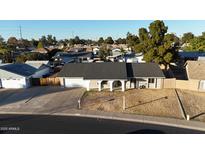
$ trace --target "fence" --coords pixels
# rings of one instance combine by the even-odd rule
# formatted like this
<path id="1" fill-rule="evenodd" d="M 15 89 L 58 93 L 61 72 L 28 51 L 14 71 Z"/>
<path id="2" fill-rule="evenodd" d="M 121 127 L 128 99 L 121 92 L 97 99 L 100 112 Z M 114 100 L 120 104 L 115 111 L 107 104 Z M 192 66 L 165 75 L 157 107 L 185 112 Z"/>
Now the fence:
<path id="1" fill-rule="evenodd" d="M 173 88 L 182 89 L 191 90 L 198 91 L 199 89 L 198 90 L 199 84 L 199 80 L 176 80 L 176 78 L 172 78 L 168 79 L 164 79 L 163 84 L 163 88 Z"/>
<path id="2" fill-rule="evenodd" d="M 59 86 L 60 84 L 60 79 L 56 77 L 52 77 L 54 78 L 33 78 L 32 81 L 32 85 L 35 86 Z"/>
<path id="3" fill-rule="evenodd" d="M 176 78 L 166 78 L 168 79 L 164 79 L 163 82 L 163 88 L 176 88 Z"/>
<path id="4" fill-rule="evenodd" d="M 198 91 L 199 89 L 198 90 L 199 85 L 199 81 L 197 80 L 176 80 L 176 88 L 179 89 L 184 89 Z"/>

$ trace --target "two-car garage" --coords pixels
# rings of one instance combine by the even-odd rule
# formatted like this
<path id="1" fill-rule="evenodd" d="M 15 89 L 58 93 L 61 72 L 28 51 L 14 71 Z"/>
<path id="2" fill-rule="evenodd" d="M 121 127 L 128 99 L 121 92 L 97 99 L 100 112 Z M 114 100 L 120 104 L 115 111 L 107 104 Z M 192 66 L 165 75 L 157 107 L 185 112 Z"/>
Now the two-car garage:
<path id="1" fill-rule="evenodd" d="M 90 80 L 85 80 L 82 78 L 62 78 L 61 85 L 65 85 L 63 86 L 72 88 L 77 87 L 83 87 L 88 89 L 89 88 Z"/>
<path id="2" fill-rule="evenodd" d="M 26 88 L 30 86 L 30 81 L 25 78 L 20 78 L 12 79 L 14 78 L 9 78 L 5 79 L 7 78 L 4 78 L 0 79 L 0 87 L 3 88 Z"/>
<path id="3" fill-rule="evenodd" d="M 30 79 L 32 76 L 36 71 L 36 69 L 34 69 L 29 66 L 25 64 L 3 64 L 1 65 L 0 66 L 0 87 L 3 88 L 26 88 L 30 87 Z"/>

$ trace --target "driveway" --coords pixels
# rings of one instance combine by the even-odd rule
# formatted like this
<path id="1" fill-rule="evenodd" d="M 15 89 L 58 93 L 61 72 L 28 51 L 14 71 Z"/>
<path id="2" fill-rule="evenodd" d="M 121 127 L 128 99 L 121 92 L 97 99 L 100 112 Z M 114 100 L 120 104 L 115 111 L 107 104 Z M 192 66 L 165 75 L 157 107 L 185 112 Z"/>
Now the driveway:
<path id="1" fill-rule="evenodd" d="M 76 108 L 77 106 L 78 99 L 82 96 L 85 90 L 81 88 L 70 89 L 68 88 L 49 86 L 45 86 L 43 87 L 34 87 L 27 89 L 0 89 L 0 112 L 20 112 L 41 113 L 48 113 L 52 114 L 52 113 L 64 111 L 64 110 Z"/>

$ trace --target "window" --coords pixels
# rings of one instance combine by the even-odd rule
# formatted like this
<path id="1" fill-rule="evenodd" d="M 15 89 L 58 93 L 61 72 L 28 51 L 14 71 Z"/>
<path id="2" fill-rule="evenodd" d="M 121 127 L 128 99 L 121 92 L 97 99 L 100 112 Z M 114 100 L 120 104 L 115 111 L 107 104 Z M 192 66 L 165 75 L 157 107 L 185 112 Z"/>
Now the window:
<path id="1" fill-rule="evenodd" d="M 154 83 L 154 78 L 149 78 L 149 82 L 148 80 L 149 83 Z"/>

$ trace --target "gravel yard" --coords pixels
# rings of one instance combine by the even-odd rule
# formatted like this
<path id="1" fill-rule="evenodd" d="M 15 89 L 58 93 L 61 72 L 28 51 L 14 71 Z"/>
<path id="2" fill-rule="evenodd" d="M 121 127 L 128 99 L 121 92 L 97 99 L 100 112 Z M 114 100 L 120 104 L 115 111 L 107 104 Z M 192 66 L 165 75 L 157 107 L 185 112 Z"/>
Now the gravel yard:
<path id="1" fill-rule="evenodd" d="M 123 92 L 118 91 L 112 92 L 106 91 L 98 92 L 96 91 L 86 92 L 82 100 L 82 108 L 86 110 L 94 110 L 112 112 L 122 112 L 136 114 L 148 115 L 155 116 L 161 116 L 165 117 L 178 118 L 182 119 L 181 113 L 174 90 L 172 89 L 162 89 L 158 90 L 144 89 L 135 89 L 133 90 L 129 90 L 123 93 Z M 124 111 L 123 109 L 123 99 L 125 99 L 125 104 L 126 106 Z"/>

